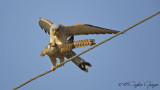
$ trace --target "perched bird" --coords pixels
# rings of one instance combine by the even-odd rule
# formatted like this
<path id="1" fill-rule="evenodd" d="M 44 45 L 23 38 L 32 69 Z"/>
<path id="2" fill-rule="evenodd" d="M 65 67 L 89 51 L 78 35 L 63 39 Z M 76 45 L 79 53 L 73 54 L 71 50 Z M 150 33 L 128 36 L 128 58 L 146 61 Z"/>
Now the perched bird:
<path id="1" fill-rule="evenodd" d="M 60 59 L 60 63 L 58 64 L 57 65 L 57 66 L 64 61 L 64 57 L 69 58 L 73 56 L 74 56 L 75 53 L 71 50 L 75 48 L 79 48 L 81 47 L 94 45 L 95 44 L 94 40 L 95 41 L 94 39 L 88 39 L 76 41 L 73 41 L 73 36 L 71 36 L 71 38 L 66 42 L 68 43 L 57 45 L 56 43 L 52 44 L 54 43 L 49 43 L 48 46 L 45 47 L 42 52 L 40 56 L 45 56 L 46 53 L 50 58 L 53 65 L 51 69 L 52 71 L 56 65 L 57 60 L 55 59 L 58 58 Z M 88 72 L 88 66 L 90 66 L 92 65 L 86 62 L 82 62 L 80 65 L 79 62 L 75 61 L 78 59 L 79 58 L 75 59 L 74 63 L 83 70 L 87 72 Z M 87 64 L 87 65 L 86 67 L 82 64 Z"/>
<path id="2" fill-rule="evenodd" d="M 65 26 L 61 24 L 53 23 L 50 21 L 46 19 L 42 18 L 40 18 L 39 23 L 40 26 L 46 33 L 50 34 L 50 43 L 56 43 L 58 45 L 63 44 L 67 42 L 67 38 L 74 35 L 80 35 L 97 34 L 115 34 L 119 32 L 119 31 L 103 28 L 87 24 L 78 24 L 67 26 Z M 90 64 L 83 59 L 79 57 L 75 58 L 71 61 L 73 62 L 83 70 L 87 70 L 88 72 L 88 67 Z M 69 56 L 65 56 L 68 58 L 73 56 L 77 54 L 72 51 L 71 50 L 70 54 L 67 55 Z"/>

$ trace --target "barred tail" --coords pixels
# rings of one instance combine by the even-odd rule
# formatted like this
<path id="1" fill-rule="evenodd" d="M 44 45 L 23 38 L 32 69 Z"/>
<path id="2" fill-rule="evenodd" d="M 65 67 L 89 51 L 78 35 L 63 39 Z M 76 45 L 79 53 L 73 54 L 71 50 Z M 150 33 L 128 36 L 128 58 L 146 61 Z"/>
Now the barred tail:
<path id="1" fill-rule="evenodd" d="M 93 42 L 96 40 L 92 39 L 84 39 L 86 40 L 82 40 L 74 41 L 73 44 L 75 48 L 78 48 L 87 46 L 91 46 L 97 43 Z"/>
<path id="2" fill-rule="evenodd" d="M 61 54 L 65 54 L 70 52 L 71 51 L 73 50 L 71 49 L 78 48 L 87 46 L 91 46 L 97 43 L 93 42 L 96 40 L 92 39 L 86 39 L 84 40 L 75 41 L 72 43 L 68 43 L 59 45 L 59 49 Z"/>

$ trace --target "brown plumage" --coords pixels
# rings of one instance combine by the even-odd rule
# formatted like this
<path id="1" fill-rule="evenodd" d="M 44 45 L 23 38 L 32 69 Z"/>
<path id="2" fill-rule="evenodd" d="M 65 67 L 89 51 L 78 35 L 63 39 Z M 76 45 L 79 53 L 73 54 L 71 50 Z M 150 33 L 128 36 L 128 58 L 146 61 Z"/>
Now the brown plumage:
<path id="1" fill-rule="evenodd" d="M 86 39 L 84 40 L 74 41 L 74 43 L 73 43 L 76 49 L 77 48 L 87 46 L 91 46 L 97 43 L 93 42 L 96 40 L 92 39 Z"/>
<path id="2" fill-rule="evenodd" d="M 93 39 L 84 39 L 86 40 L 73 41 L 75 42 L 63 44 L 59 45 L 59 49 L 61 54 L 64 55 L 66 53 L 70 53 L 68 52 L 72 51 L 72 49 L 77 48 L 88 46 L 91 46 L 97 43 L 93 42 L 96 40 Z"/>
<path id="3" fill-rule="evenodd" d="M 88 46 L 91 46 L 97 43 L 93 42 L 95 41 L 94 39 L 90 39 L 75 41 L 73 41 L 74 37 L 72 35 L 71 38 L 64 44 L 60 44 L 60 45 L 52 43 L 49 43 L 48 46 L 45 47 L 41 53 L 40 57 L 41 56 L 45 56 L 46 53 L 50 58 L 53 65 L 51 69 L 52 71 L 53 69 L 56 65 L 57 60 L 55 59 L 58 58 L 60 59 L 60 63 L 62 63 L 64 61 L 64 57 L 69 58 L 73 56 L 74 55 L 76 54 L 72 51 L 72 49 L 77 48 Z M 74 63 L 83 70 L 87 72 L 88 71 L 88 67 L 92 65 L 90 64 L 89 63 L 84 61 L 82 58 L 78 57 L 72 60 L 73 64 Z M 58 63 L 57 65 L 59 65 Z"/>

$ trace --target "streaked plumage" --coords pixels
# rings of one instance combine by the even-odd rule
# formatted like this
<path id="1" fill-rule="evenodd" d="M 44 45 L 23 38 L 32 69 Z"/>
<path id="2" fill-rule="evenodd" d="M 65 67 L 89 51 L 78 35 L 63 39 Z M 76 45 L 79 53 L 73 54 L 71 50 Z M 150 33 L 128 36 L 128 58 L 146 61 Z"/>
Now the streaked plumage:
<path id="1" fill-rule="evenodd" d="M 64 54 L 69 52 L 73 49 L 87 46 L 91 46 L 95 44 L 94 40 L 95 41 L 94 39 L 84 39 L 86 40 L 81 40 L 75 41 L 72 43 L 68 43 L 59 45 L 59 50 L 61 54 Z"/>
<path id="2" fill-rule="evenodd" d="M 40 57 L 41 56 L 45 56 L 46 53 L 50 58 L 53 65 L 53 66 L 52 70 L 56 65 L 57 61 L 56 62 L 56 58 L 59 58 L 60 59 L 60 63 L 62 63 L 64 61 L 64 57 L 69 58 L 73 56 L 74 55 L 76 54 L 71 50 L 75 48 L 79 48 L 81 47 L 94 45 L 95 44 L 94 40 L 95 41 L 94 39 L 90 39 L 75 41 L 74 42 L 69 40 L 73 40 L 72 37 L 73 39 L 73 35 L 68 41 L 67 43 L 59 45 L 50 43 L 49 42 L 48 46 L 45 47 L 41 53 Z M 73 62 L 79 67 L 83 70 L 87 72 L 88 71 L 88 67 L 89 65 L 90 67 L 91 65 L 87 62 L 85 62 L 82 58 L 76 58 L 71 61 Z M 83 60 L 83 64 L 81 61 Z M 84 65 L 87 64 L 87 66 Z"/>

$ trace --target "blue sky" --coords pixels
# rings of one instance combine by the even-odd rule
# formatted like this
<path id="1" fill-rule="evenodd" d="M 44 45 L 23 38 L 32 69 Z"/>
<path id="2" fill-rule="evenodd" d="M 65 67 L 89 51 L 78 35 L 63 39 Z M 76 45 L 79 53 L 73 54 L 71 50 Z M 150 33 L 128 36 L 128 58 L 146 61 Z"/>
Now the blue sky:
<path id="1" fill-rule="evenodd" d="M 0 72 L 1 70 L 0 79 L 0 90 L 9 90 L 18 85 L 33 77 L 50 69 L 52 65 L 50 61 L 48 56 L 40 57 L 40 54 L 43 48 L 48 44 L 49 40 L 49 35 L 44 33 L 41 29 L 38 24 L 39 18 L 42 17 L 47 19 L 55 23 L 60 23 L 64 25 L 81 24 L 89 24 L 102 27 L 121 31 L 122 30 L 160 10 L 160 0 L 28 0 L 24 1 L 20 0 L 0 0 L 0 12 L 1 10 L 0 18 L 1 22 L 0 23 L 1 29 L 0 38 L 1 44 L 0 51 Z M 155 17 L 132 29 L 124 34 L 119 36 L 104 44 L 80 56 L 92 64 L 92 67 L 90 68 L 88 73 L 83 72 L 75 65 L 71 62 L 65 64 L 65 66 L 58 69 L 57 70 L 37 79 L 21 88 L 18 90 L 51 90 L 55 89 L 62 90 L 66 89 L 69 90 L 83 90 L 81 89 L 90 90 L 147 90 L 146 86 L 137 87 L 136 89 L 131 86 L 126 87 L 117 85 L 120 83 L 123 83 L 132 81 L 139 82 L 143 83 L 150 80 L 154 84 L 159 84 L 159 86 L 153 88 L 153 90 L 159 90 L 160 88 L 160 70 L 159 72 L 160 64 L 160 34 L 160 15 Z M 95 39 L 97 43 L 111 36 L 112 35 L 99 35 L 77 36 L 76 35 L 75 40 L 86 39 Z M 89 47 L 77 49 L 74 52 L 79 53 Z M 152 90 L 150 86 L 148 90 Z"/>

